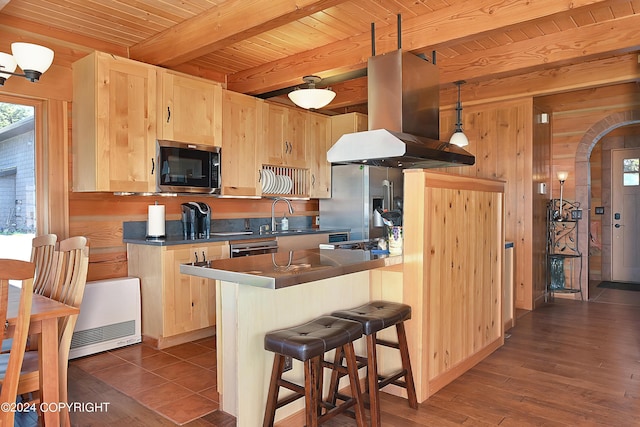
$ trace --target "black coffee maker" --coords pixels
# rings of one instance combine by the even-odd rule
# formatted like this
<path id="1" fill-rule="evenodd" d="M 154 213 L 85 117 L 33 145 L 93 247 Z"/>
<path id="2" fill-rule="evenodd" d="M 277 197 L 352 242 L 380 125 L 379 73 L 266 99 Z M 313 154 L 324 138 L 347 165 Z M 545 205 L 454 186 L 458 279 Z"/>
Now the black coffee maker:
<path id="1" fill-rule="evenodd" d="M 199 239 L 210 238 L 211 209 L 206 203 L 200 202 L 188 202 L 182 204 L 182 219 L 183 235 L 184 239 Z"/>

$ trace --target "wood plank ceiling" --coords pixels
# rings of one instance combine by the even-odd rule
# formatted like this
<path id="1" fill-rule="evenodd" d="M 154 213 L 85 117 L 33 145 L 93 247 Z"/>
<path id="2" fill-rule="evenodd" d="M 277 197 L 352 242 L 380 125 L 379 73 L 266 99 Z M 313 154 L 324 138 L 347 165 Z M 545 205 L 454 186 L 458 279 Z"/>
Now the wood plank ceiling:
<path id="1" fill-rule="evenodd" d="M 331 108 L 343 108 L 366 102 L 366 76 L 343 81 L 349 73 L 364 70 L 371 51 L 371 24 L 375 23 L 376 55 L 397 49 L 397 14 L 402 16 L 402 49 L 429 56 L 435 50 L 442 86 L 460 80 L 476 82 L 594 61 L 640 51 L 640 0 L 270 0 L 0 0 L 0 25 L 38 33 L 86 48 L 110 51 L 146 62 L 225 82 L 230 90 L 256 95 L 277 91 L 301 84 L 303 75 L 317 74 L 331 83 L 338 95 Z"/>

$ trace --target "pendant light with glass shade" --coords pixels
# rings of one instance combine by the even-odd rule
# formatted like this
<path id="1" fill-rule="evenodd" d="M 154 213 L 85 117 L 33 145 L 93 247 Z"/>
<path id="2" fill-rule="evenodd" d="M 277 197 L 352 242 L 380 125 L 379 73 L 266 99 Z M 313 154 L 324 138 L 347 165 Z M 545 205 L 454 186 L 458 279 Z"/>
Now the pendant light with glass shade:
<path id="1" fill-rule="evenodd" d="M 6 80 L 12 76 L 19 76 L 27 78 L 30 82 L 37 82 L 42 74 L 48 70 L 52 63 L 54 56 L 53 50 L 36 44 L 20 42 L 16 42 L 11 44 L 12 55 L 0 52 L 0 86 L 3 86 Z M 15 73 L 17 65 L 23 70 L 23 74 Z"/>
<path id="2" fill-rule="evenodd" d="M 289 97 L 294 104 L 302 108 L 309 109 L 319 109 L 329 104 L 335 97 L 336 93 L 329 89 L 320 89 L 316 88 L 316 84 L 320 82 L 321 78 L 317 76 L 306 76 L 302 79 L 308 86 L 308 88 L 297 88 L 288 94 Z"/>
<path id="3" fill-rule="evenodd" d="M 455 130 L 449 142 L 452 144 L 462 147 L 467 146 L 469 143 L 468 139 L 463 132 L 462 127 L 462 109 L 460 97 L 460 86 L 466 82 L 463 80 L 454 82 L 458 88 L 457 102 L 456 107 L 456 120 Z"/>

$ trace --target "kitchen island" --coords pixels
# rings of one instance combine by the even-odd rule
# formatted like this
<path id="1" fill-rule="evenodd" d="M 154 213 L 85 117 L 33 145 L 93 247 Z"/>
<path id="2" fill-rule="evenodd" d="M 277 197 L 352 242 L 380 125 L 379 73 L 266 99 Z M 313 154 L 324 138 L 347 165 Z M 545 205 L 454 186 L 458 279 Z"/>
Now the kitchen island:
<path id="1" fill-rule="evenodd" d="M 221 409 L 235 416 L 239 427 L 261 425 L 274 353 L 263 350 L 264 335 L 272 330 L 294 326 L 335 310 L 354 307 L 375 298 L 380 292 L 372 288 L 372 284 L 381 282 L 371 279 L 371 272 L 401 266 L 402 256 L 375 255 L 365 250 L 338 250 L 312 249 L 219 260 L 196 264 L 182 264 L 180 273 L 216 280 L 216 324 L 218 375 L 218 390 L 221 396 Z M 303 399 L 278 411 L 277 417 L 281 419 L 303 408 Z M 292 370 L 286 374 L 288 378 L 299 383 L 303 381 L 302 364 L 294 362 Z M 364 343 L 358 343 L 362 352 Z"/>

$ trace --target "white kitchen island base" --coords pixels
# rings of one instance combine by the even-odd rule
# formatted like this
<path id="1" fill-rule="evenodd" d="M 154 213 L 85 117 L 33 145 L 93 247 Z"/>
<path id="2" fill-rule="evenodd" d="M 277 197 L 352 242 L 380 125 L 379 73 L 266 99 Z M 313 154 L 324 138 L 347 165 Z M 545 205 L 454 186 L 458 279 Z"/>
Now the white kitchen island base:
<path id="1" fill-rule="evenodd" d="M 267 289 L 227 282 L 220 282 L 219 299 L 221 318 L 218 324 L 218 389 L 221 395 L 222 410 L 237 417 L 237 427 L 262 425 L 274 354 L 264 349 L 264 335 L 270 331 L 295 326 L 336 310 L 358 306 L 370 300 L 369 270 L 346 275 L 307 283 L 280 289 Z M 304 408 L 304 398 L 276 411 L 276 419 L 281 419 Z M 286 378 L 304 385 L 302 363 L 294 361 L 292 370 L 285 374 Z M 363 340 L 359 340 L 355 349 L 361 353 L 364 349 Z M 326 376 L 325 385 L 330 380 Z"/>

